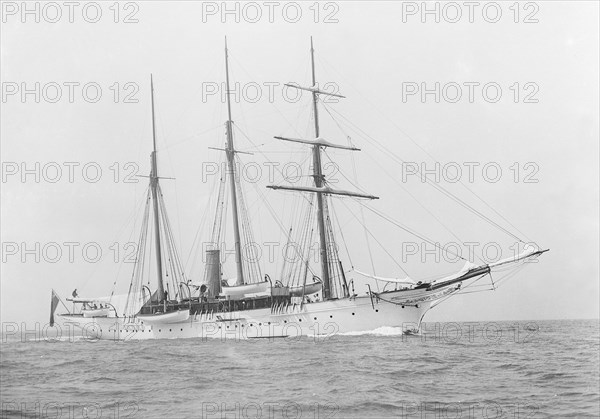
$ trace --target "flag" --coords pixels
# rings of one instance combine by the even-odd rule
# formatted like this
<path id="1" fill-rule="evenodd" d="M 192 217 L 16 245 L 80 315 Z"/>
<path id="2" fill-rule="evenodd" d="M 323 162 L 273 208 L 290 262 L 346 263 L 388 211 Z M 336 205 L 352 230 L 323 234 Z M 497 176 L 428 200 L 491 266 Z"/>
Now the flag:
<path id="1" fill-rule="evenodd" d="M 57 307 L 60 300 L 59 296 L 56 293 L 52 288 L 51 306 L 50 319 L 50 326 L 51 328 L 54 324 L 54 313 Z"/>

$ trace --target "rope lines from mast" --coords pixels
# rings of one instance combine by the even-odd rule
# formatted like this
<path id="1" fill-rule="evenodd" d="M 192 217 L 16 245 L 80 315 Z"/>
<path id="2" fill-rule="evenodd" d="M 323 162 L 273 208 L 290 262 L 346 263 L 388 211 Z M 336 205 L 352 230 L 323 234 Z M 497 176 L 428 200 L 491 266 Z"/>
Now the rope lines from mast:
<path id="1" fill-rule="evenodd" d="M 390 217 L 379 211 L 375 209 L 370 207 L 360 199 L 352 198 L 362 207 L 366 208 L 377 215 L 381 218 L 398 227 L 412 235 L 432 245 L 441 250 L 459 258 L 466 261 L 466 259 L 456 253 L 442 247 L 439 243 L 420 234 Z M 338 168 L 338 172 L 349 182 L 357 189 L 363 192 L 366 192 L 363 190 L 351 180 Z M 364 227 L 365 231 L 369 231 L 364 222 L 360 223 Z M 324 153 L 330 161 L 333 161 L 325 151 Z"/>
<path id="2" fill-rule="evenodd" d="M 223 239 L 222 234 L 224 215 L 226 208 L 226 202 L 227 198 L 226 189 L 226 180 L 224 175 L 220 175 L 218 182 L 218 192 L 215 207 L 215 214 L 212 227 L 211 236 L 211 240 L 206 249 L 207 250 L 214 250 L 219 249 Z M 205 269 L 204 272 L 203 281 L 206 285 L 208 281 L 207 275 L 209 270 Z M 216 181 L 213 187 L 213 192 L 217 185 Z M 205 250 L 202 245 L 201 251 Z"/>
<path id="3" fill-rule="evenodd" d="M 361 219 L 363 226 L 363 232 L 365 237 L 365 241 L 367 248 L 370 262 L 373 274 L 377 275 L 372 251 L 368 233 L 367 231 L 366 224 L 363 207 L 359 206 Z M 354 183 L 357 184 L 358 182 L 358 177 L 356 165 L 356 160 L 354 156 L 354 153 L 350 153 L 352 165 Z M 346 137 L 349 146 L 352 145 L 351 138 L 348 134 Z M 375 281 L 378 292 L 380 290 L 379 281 Z M 329 115 L 331 116 L 328 109 L 325 108 Z M 354 268 L 354 266 L 351 267 Z"/>
<path id="4" fill-rule="evenodd" d="M 465 286 L 461 287 L 460 291 L 451 294 L 435 302 L 431 307 L 432 308 L 459 294 L 467 294 L 483 292 L 498 289 L 500 285 L 505 283 L 514 277 L 523 270 L 526 265 L 527 261 L 519 261 L 516 265 L 500 270 L 500 272 L 509 271 L 509 272 L 491 284 L 492 286 L 485 284 L 475 284 L 488 275 L 484 275 L 476 278 Z M 463 291 L 469 288 L 478 288 L 487 287 L 485 288 L 465 292 Z M 491 273 L 489 274 L 491 279 Z"/>
<path id="5" fill-rule="evenodd" d="M 393 125 L 397 129 L 407 138 L 430 158 L 435 162 L 440 162 L 433 155 L 426 150 L 414 139 L 408 134 L 392 120 L 385 115 L 377 106 L 361 93 L 358 89 L 354 89 L 369 105 L 383 116 L 383 118 Z M 532 242 L 529 238 L 500 213 L 491 205 L 477 194 L 459 179 L 459 183 L 468 191 L 503 220 L 526 240 Z M 321 61 L 321 57 L 319 56 L 319 61 L 327 65 L 331 69 L 343 79 L 347 80 L 346 78 L 324 59 Z M 503 231 L 522 242 L 525 242 L 508 231 Z M 348 81 L 347 85 L 352 86 Z"/>
<path id="6" fill-rule="evenodd" d="M 489 224 L 495 227 L 499 230 L 519 241 L 525 243 L 522 239 L 507 229 L 491 219 L 440 185 L 430 180 L 427 176 L 423 176 L 420 169 L 417 166 L 416 171 L 426 183 L 447 197 L 471 212 Z M 363 138 L 376 147 L 382 152 L 387 155 L 398 163 L 402 164 L 406 164 L 407 162 L 398 156 L 395 152 L 384 145 L 357 126 L 344 116 L 332 108 L 330 109 L 341 118 L 360 134 L 362 138 Z"/>
<path id="7" fill-rule="evenodd" d="M 150 269 L 146 270 L 146 261 L 152 259 L 152 247 L 148 242 L 148 236 L 153 234 L 153 225 L 149 223 L 152 198 L 151 188 L 149 185 L 145 199 L 146 203 L 142 219 L 139 239 L 137 245 L 136 259 L 131 278 L 128 295 L 123 315 L 132 316 L 136 314 L 144 302 L 144 277 L 150 285 Z M 164 283 L 168 290 L 173 290 L 174 297 L 181 298 L 181 294 L 178 290 L 180 282 L 185 282 L 186 278 L 182 263 L 179 255 L 171 224 L 168 217 L 163 195 L 160 185 L 157 185 L 157 205 L 159 214 L 159 227 L 163 232 L 161 239 L 163 250 L 162 258 L 165 263 L 162 268 L 165 274 Z"/>
<path id="8" fill-rule="evenodd" d="M 286 253 L 284 257 L 281 280 L 287 285 L 301 285 L 297 282 L 309 272 L 313 275 L 315 274 L 311 267 L 307 263 L 310 259 L 310 247 L 312 243 L 307 242 L 306 228 L 307 224 L 302 222 L 302 217 L 295 217 L 296 211 L 302 211 L 303 205 L 299 205 L 293 206 L 294 215 L 291 220 L 297 219 L 299 220 L 296 228 L 291 228 L 292 232 L 299 231 L 298 242 L 292 242 L 292 237 L 283 223 L 266 198 L 263 192 L 253 183 L 254 186 L 269 212 L 287 238 L 286 248 L 284 252 L 288 251 L 290 247 L 294 248 L 295 255 L 290 256 Z M 258 153 L 269 163 L 273 163 L 255 144 L 244 131 L 240 129 L 238 125 L 234 125 L 237 130 L 256 148 Z M 288 271 L 286 267 L 290 259 L 299 264 L 304 267 L 304 274 L 298 273 L 301 271 Z M 305 194 L 301 194 L 302 199 L 312 212 L 314 209 L 313 197 L 307 198 Z M 308 152 L 298 164 L 302 166 L 311 158 Z M 274 169 L 285 179 L 287 176 L 275 165 L 273 165 Z M 297 249 L 298 244 L 302 249 Z M 315 214 L 311 220 L 314 220 Z"/>
<path id="9" fill-rule="evenodd" d="M 115 292 L 119 278 L 120 273 L 123 266 L 123 263 L 119 263 L 118 269 L 114 280 L 109 299 L 109 302 L 111 302 Z M 132 243 L 131 239 L 132 239 L 134 233 L 136 221 L 135 219 L 135 215 L 130 216 L 130 222 L 132 218 L 133 220 L 133 227 L 130 232 L 127 242 L 128 244 Z M 138 205 L 138 209 L 142 207 L 142 206 L 146 200 L 146 198 L 142 199 Z M 134 211 L 134 213 L 136 212 L 138 211 Z M 122 231 L 124 228 L 123 226 Z"/>
<path id="10" fill-rule="evenodd" d="M 329 210 L 329 200 L 324 200 L 325 221 L 327 234 L 326 238 L 328 258 L 328 263 L 330 275 L 331 295 L 334 298 L 348 297 L 348 289 L 342 268 L 342 263 L 339 257 L 339 252 L 331 218 Z M 344 241 L 342 234 L 342 241 Z"/>
<path id="11" fill-rule="evenodd" d="M 239 207 L 241 217 L 242 237 L 242 252 L 241 257 L 246 259 L 246 262 L 243 266 L 245 270 L 244 278 L 248 278 L 247 283 L 261 282 L 262 277 L 259 260 L 260 260 L 260 255 L 256 249 L 258 245 L 255 240 L 253 230 L 248 215 L 248 211 L 245 199 L 245 194 L 238 176 L 235 183 L 238 191 Z M 238 157 L 236 162 L 241 163 Z"/>
<path id="12" fill-rule="evenodd" d="M 137 246 L 136 258 L 134 268 L 132 271 L 128 295 L 123 315 L 126 316 L 132 316 L 136 314 L 143 302 L 143 296 L 142 292 L 146 251 L 146 245 L 148 233 L 149 211 L 150 211 L 151 195 L 150 187 L 148 187 L 145 199 L 146 204 L 141 222 L 141 228 Z"/>
<path id="13" fill-rule="evenodd" d="M 452 230 L 444 223 L 431 211 L 416 198 L 402 183 L 397 180 L 397 177 L 393 176 L 368 153 L 363 153 L 368 157 L 374 161 L 386 175 L 408 195 L 423 209 L 430 215 L 448 232 L 460 243 L 462 243 L 462 241 L 453 230 Z M 358 185 L 357 180 L 355 161 L 354 154 L 351 155 L 354 173 L 354 181 L 352 181 L 344 174 L 342 170 L 338 168 L 338 172 L 356 188 L 361 189 Z M 348 142 L 350 143 L 350 137 L 330 111 L 328 106 L 324 106 L 324 108 L 330 117 L 335 123 L 343 134 L 348 138 Z M 361 214 L 363 214 L 362 206 L 361 208 Z M 328 154 L 327 157 L 331 160 Z M 364 221 L 364 214 L 363 219 Z"/>
<path id="14" fill-rule="evenodd" d="M 428 243 L 445 252 L 466 261 L 468 260 L 460 255 L 445 248 L 438 243 L 420 234 L 383 213 L 384 212 L 379 211 L 356 199 L 353 199 L 368 210 L 385 220 L 399 228 L 420 239 Z"/>
<path id="15" fill-rule="evenodd" d="M 186 278 L 182 263 L 178 252 L 172 227 L 168 217 L 161 187 L 157 185 L 158 190 L 159 212 L 161 216 L 162 226 L 164 233 L 164 239 L 166 253 L 166 257 L 162 258 L 167 262 L 167 266 L 164 269 L 167 278 L 167 284 L 171 285 L 173 290 L 178 290 L 181 282 L 186 282 Z M 181 297 L 179 291 L 174 295 Z M 168 274 L 170 270 L 171 275 Z"/>
<path id="16" fill-rule="evenodd" d="M 190 265 L 188 272 L 195 272 L 195 270 L 198 252 L 197 253 L 198 240 L 202 237 L 204 237 L 204 230 L 206 227 L 207 221 L 209 217 L 206 215 L 209 213 L 213 203 L 211 199 L 207 199 L 198 227 L 188 254 L 188 256 L 184 265 L 184 269 L 187 269 Z M 215 196 L 215 192 L 217 188 L 217 184 L 220 184 L 220 180 L 219 182 L 213 182 L 211 192 L 209 196 Z M 191 267 L 190 264 L 190 258 L 191 260 Z M 201 248 L 202 246 L 201 242 L 200 244 Z"/>
<path id="17" fill-rule="evenodd" d="M 378 239 L 375 236 L 362 222 L 348 207 L 341 199 L 340 201 L 349 211 L 356 220 L 363 226 L 365 230 L 388 256 L 389 256 L 394 263 L 406 276 L 410 276 L 407 271 L 403 268 L 401 264 L 398 263 L 396 259 Z"/>
<path id="18" fill-rule="evenodd" d="M 310 196 L 305 205 L 302 206 L 302 210 L 298 218 L 296 229 L 290 228 L 286 245 L 284 251 L 284 262 L 281 273 L 281 280 L 285 285 L 292 286 L 301 286 L 308 272 L 314 273 L 309 265 L 312 248 L 312 241 L 314 233 L 314 220 L 316 216 L 316 207 L 314 204 L 314 196 Z M 295 241 L 293 241 L 293 231 L 297 231 Z"/>

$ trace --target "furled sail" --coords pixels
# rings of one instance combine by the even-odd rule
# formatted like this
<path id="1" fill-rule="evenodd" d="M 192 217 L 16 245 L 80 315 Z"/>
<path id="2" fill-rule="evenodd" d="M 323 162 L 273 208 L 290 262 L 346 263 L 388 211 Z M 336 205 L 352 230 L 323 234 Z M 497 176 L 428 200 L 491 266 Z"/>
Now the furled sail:
<path id="1" fill-rule="evenodd" d="M 492 268 L 516 262 L 530 258 L 538 256 L 548 251 L 550 249 L 543 250 L 530 246 L 521 253 L 515 257 L 503 259 L 496 262 L 490 263 L 488 266 Z"/>
<path id="2" fill-rule="evenodd" d="M 321 137 L 312 140 L 297 138 L 292 138 L 276 136 L 274 138 L 285 141 L 296 142 L 305 144 L 321 146 L 322 147 L 335 148 L 353 151 L 361 151 L 357 148 L 352 146 L 346 146 L 333 143 Z"/>
<path id="3" fill-rule="evenodd" d="M 415 281 L 408 277 L 401 279 L 380 277 L 362 272 L 355 269 L 354 271 L 361 275 L 378 280 L 391 283 L 401 284 L 410 287 L 418 286 L 432 290 L 443 287 L 469 279 L 487 274 L 491 272 L 492 268 L 518 262 L 527 259 L 536 257 L 549 250 L 542 250 L 530 247 L 520 254 L 516 256 L 504 259 L 485 265 L 478 265 L 466 260 L 461 270 L 453 274 L 422 284 L 413 282 Z"/>
<path id="4" fill-rule="evenodd" d="M 361 275 L 374 279 L 381 281 L 392 283 L 400 284 L 406 286 L 412 286 L 417 285 L 415 281 L 408 277 L 404 278 L 391 278 L 381 277 L 365 273 L 354 269 L 354 271 Z"/>
<path id="5" fill-rule="evenodd" d="M 332 195 L 348 196 L 353 197 L 371 199 L 379 199 L 377 196 L 341 190 L 337 190 L 333 189 L 328 186 L 321 187 L 299 186 L 300 187 L 292 186 L 283 186 L 269 185 L 266 187 L 275 190 L 286 190 L 293 191 L 310 192 L 327 194 Z"/>
<path id="6" fill-rule="evenodd" d="M 345 98 L 345 96 L 330 92 L 328 92 L 318 89 L 317 85 L 310 87 L 306 87 L 300 86 L 296 84 L 285 83 L 284 85 L 287 87 L 295 88 L 301 90 L 308 91 L 312 93 L 342 98 Z"/>

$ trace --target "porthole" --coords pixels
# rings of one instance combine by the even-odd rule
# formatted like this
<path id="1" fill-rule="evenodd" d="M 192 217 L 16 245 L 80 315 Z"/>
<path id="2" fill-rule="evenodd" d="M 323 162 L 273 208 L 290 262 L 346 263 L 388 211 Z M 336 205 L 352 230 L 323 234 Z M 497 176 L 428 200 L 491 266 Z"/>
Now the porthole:
<path id="1" fill-rule="evenodd" d="M 172 330 L 173 329 L 169 329 L 170 333 Z"/>
<path id="2" fill-rule="evenodd" d="M 380 310 L 377 309 L 374 311 L 378 312 Z"/>
<path id="3" fill-rule="evenodd" d="M 354 316 L 355 314 L 353 311 L 352 315 Z"/>
<path id="4" fill-rule="evenodd" d="M 331 316 L 330 314 L 330 318 L 333 318 L 332 314 Z"/>
<path id="5" fill-rule="evenodd" d="M 317 317 L 314 317 L 314 320 L 317 320 Z"/>
<path id="6" fill-rule="evenodd" d="M 161 329 L 159 329 L 159 332 L 161 332 Z"/>

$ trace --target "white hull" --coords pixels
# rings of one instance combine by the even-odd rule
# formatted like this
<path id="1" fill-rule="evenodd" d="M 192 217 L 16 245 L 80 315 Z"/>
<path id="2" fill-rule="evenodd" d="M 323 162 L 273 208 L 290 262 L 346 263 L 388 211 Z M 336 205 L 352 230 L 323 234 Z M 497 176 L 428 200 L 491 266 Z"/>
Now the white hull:
<path id="1" fill-rule="evenodd" d="M 401 327 L 403 331 L 413 332 L 419 330 L 423 317 L 430 307 L 432 302 L 458 290 L 455 286 L 432 292 L 421 290 L 392 292 L 383 294 L 385 300 L 367 296 L 300 305 L 291 305 L 274 311 L 269 308 L 218 313 L 207 313 L 190 316 L 187 320 L 175 323 L 149 323 L 141 317 L 126 318 L 95 318 L 93 326 L 88 325 L 86 333 L 89 339 L 125 340 L 196 338 L 215 339 L 292 338 L 302 336 L 329 336 L 340 333 L 369 331 L 382 327 Z M 401 306 L 403 302 L 413 305 Z"/>

